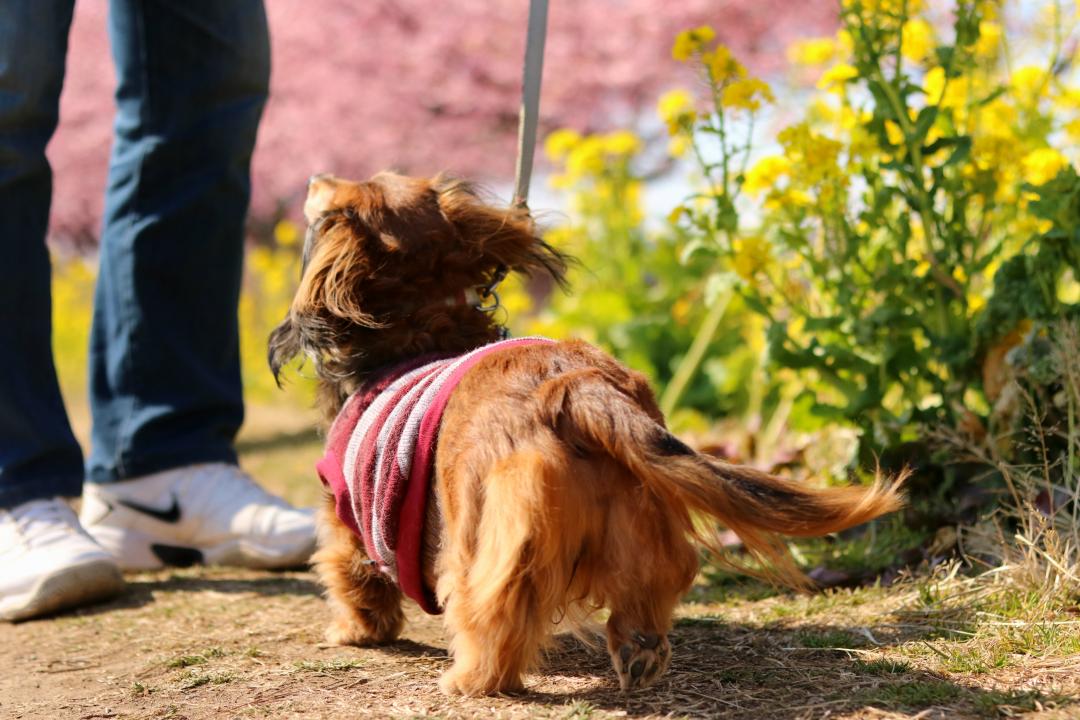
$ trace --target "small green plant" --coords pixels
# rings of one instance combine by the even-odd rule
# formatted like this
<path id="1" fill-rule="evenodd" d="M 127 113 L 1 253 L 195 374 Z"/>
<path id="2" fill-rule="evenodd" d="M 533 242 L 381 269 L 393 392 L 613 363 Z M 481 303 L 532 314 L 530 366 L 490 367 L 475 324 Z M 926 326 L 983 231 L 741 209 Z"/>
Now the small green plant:
<path id="1" fill-rule="evenodd" d="M 1059 705 L 1064 702 L 1065 698 L 1050 698 L 1037 691 L 986 691 L 977 695 L 974 700 L 975 708 L 985 716 L 994 717 L 1007 716 L 1039 710 L 1048 703 L 1053 702 Z"/>
<path id="2" fill-rule="evenodd" d="M 202 655 L 187 655 L 171 659 L 166 664 L 167 667 L 174 668 L 184 668 L 207 663 L 208 659 Z"/>
<path id="3" fill-rule="evenodd" d="M 883 685 L 863 693 L 861 697 L 862 701 L 891 708 L 919 709 L 931 706 L 955 701 L 963 697 L 968 691 L 954 684 L 935 680 L 923 680 L 898 684 Z"/>
<path id="4" fill-rule="evenodd" d="M 170 668 L 184 668 L 192 666 L 206 664 L 210 659 L 224 657 L 227 653 L 222 649 L 218 647 L 211 647 L 202 653 L 179 656 L 168 661 L 165 665 Z"/>
<path id="5" fill-rule="evenodd" d="M 293 663 L 294 669 L 299 672 L 312 672 L 321 673 L 338 672 L 361 668 L 365 666 L 365 661 L 354 658 L 337 658 L 327 661 L 298 661 Z"/>
<path id="6" fill-rule="evenodd" d="M 807 631 L 798 633 L 796 637 L 799 643 L 804 647 L 822 649 L 840 649 L 859 648 L 866 644 L 865 640 L 851 633 L 840 630 L 831 630 L 823 632 L 815 632 Z"/>
<path id="7" fill-rule="evenodd" d="M 189 670 L 181 674 L 178 679 L 178 684 L 179 688 L 184 690 L 191 689 L 205 685 L 218 685 L 230 683 L 236 679 L 236 675 L 230 672 L 212 673 L 202 673 Z"/>
<path id="8" fill-rule="evenodd" d="M 154 688 L 148 686 L 140 682 L 136 681 L 132 683 L 131 691 L 131 695 L 138 697 L 148 695 L 154 692 Z"/>
<path id="9" fill-rule="evenodd" d="M 596 711 L 596 707 L 587 701 L 582 701 L 578 700 L 570 704 L 565 715 L 563 715 L 564 720 L 590 720 Z"/>
<path id="10" fill-rule="evenodd" d="M 852 667 L 857 673 L 876 676 L 885 676 L 899 674 L 905 674 L 913 672 L 914 668 L 907 661 L 884 658 L 866 661 L 857 658 L 852 662 Z"/>

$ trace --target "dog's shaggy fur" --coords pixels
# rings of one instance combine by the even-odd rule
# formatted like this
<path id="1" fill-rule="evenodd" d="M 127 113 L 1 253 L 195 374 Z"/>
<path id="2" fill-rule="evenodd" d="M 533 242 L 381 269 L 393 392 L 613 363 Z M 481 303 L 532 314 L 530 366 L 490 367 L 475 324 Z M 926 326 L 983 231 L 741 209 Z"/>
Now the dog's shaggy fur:
<path id="1" fill-rule="evenodd" d="M 649 686 L 670 663 L 669 632 L 673 610 L 698 570 L 698 544 L 719 549 L 716 532 L 699 518 L 711 517 L 736 532 L 776 578 L 796 586 L 803 582 L 778 535 L 817 536 L 862 523 L 900 506 L 895 484 L 819 490 L 696 453 L 669 433 L 646 380 L 584 342 L 524 346 L 497 353 L 472 368 L 455 391 L 444 415 L 437 450 L 423 571 L 444 609 L 454 663 L 440 681 L 445 692 L 471 694 L 518 690 L 560 620 L 584 617 L 597 608 L 608 608 L 607 645 L 622 688 Z M 499 338 L 500 329 L 489 314 L 449 299 L 468 289 L 486 286 L 501 266 L 523 273 L 547 273 L 561 283 L 567 259 L 540 239 L 526 211 L 490 208 L 464 183 L 383 173 L 361 184 L 324 176 L 313 178 L 304 211 L 310 224 L 302 281 L 287 318 L 272 334 L 269 359 L 276 375 L 296 355 L 308 357 L 321 379 L 321 406 L 331 420 L 357 386 L 381 368 L 429 352 L 464 352 Z M 331 499 L 322 515 L 321 547 L 314 560 L 336 614 L 327 635 L 332 642 L 360 645 L 393 641 L 403 626 L 400 591 L 366 561 L 363 543 L 336 517 Z"/>

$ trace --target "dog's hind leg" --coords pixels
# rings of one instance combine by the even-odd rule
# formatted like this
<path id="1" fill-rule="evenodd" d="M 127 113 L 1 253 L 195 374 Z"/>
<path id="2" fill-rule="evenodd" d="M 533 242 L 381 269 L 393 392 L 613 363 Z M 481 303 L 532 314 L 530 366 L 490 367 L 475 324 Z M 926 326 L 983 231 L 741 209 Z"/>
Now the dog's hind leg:
<path id="1" fill-rule="evenodd" d="M 522 675 L 536 665 L 542 648 L 551 636 L 572 566 L 573 558 L 566 559 L 558 536 L 553 543 L 551 534 L 557 526 L 545 488 L 552 486 L 548 463 L 537 452 L 518 452 L 500 462 L 482 481 L 482 493 L 448 482 L 449 493 L 458 490 L 451 502 L 458 510 L 447 514 L 447 532 L 450 537 L 441 565 L 438 594 L 445 607 L 453 664 L 440 679 L 440 689 L 449 694 L 478 695 L 522 690 Z"/>
<path id="2" fill-rule="evenodd" d="M 326 590 L 333 614 L 333 619 L 326 633 L 327 642 L 340 645 L 366 645 L 386 643 L 395 640 L 401 631 L 404 622 L 401 591 L 388 578 L 369 563 L 362 541 L 337 517 L 331 496 L 323 510 L 320 526 L 319 549 L 312 559 L 315 570 Z"/>
<path id="3" fill-rule="evenodd" d="M 601 587 L 610 615 L 606 625 L 607 645 L 621 688 L 625 690 L 650 686 L 664 674 L 671 660 L 671 647 L 667 637 L 674 608 L 690 585 L 698 567 L 697 554 L 682 530 L 682 524 L 660 500 L 649 493 L 627 492 L 614 501 L 609 512 L 609 541 L 605 543 L 606 569 Z"/>

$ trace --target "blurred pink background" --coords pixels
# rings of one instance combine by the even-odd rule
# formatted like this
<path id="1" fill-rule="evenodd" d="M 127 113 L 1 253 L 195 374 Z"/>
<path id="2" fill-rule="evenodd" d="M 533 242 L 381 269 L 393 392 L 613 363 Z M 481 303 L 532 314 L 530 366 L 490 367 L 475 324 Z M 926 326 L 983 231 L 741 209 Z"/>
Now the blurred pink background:
<path id="1" fill-rule="evenodd" d="M 272 89 L 255 156 L 253 214 L 271 214 L 277 207 L 294 208 L 309 174 L 328 171 L 356 178 L 389 167 L 412 173 L 447 171 L 486 181 L 506 180 L 512 173 L 528 0 L 452 0 L 436 5 L 424 0 L 267 0 L 273 52 Z M 677 31 L 708 22 L 759 73 L 776 69 L 784 60 L 783 49 L 793 36 L 828 31 L 836 19 L 833 0 L 678 0 L 552 0 L 542 102 L 542 131 L 566 125 L 582 131 L 637 125 L 641 113 L 651 113 L 656 97 L 665 87 L 693 82 L 693 77 L 670 58 L 670 46 Z M 107 37 L 107 2 L 77 1 L 59 129 L 48 151 L 55 173 L 52 237 L 81 245 L 93 243 L 98 231 L 111 133 L 114 77 Z"/>

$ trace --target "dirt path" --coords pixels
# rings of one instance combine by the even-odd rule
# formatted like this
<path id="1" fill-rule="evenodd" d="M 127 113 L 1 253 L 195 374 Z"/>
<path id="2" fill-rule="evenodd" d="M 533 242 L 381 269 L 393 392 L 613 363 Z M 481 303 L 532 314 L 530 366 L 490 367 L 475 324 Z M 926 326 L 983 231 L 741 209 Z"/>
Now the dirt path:
<path id="1" fill-rule="evenodd" d="M 731 592 L 704 584 L 691 593 L 673 632 L 674 658 L 670 673 L 655 688 L 630 694 L 620 693 L 605 653 L 567 638 L 549 658 L 543 673 L 527 678 L 527 695 L 478 699 L 446 698 L 437 691 L 436 680 L 448 664 L 445 639 L 438 621 L 413 610 L 402 641 L 381 650 L 321 646 L 327 610 L 311 572 L 275 573 L 213 568 L 130 575 L 128 593 L 112 602 L 54 618 L 0 627 L 0 717 L 57 720 L 181 718 L 561 718 L 580 720 L 615 718 L 930 718 L 996 717 L 1021 714 L 1033 718 L 1080 717 L 1080 620 L 1075 616 L 1020 630 L 1016 636 L 985 632 L 964 617 L 953 630 L 905 613 L 913 588 L 760 599 L 761 586 Z M 321 449 L 309 416 L 254 411 L 240 443 L 244 465 L 265 485 L 298 504 L 313 504 L 321 493 L 310 470 Z"/>
<path id="2" fill-rule="evenodd" d="M 791 598 L 719 605 L 685 605 L 672 636 L 676 654 L 671 674 L 653 690 L 620 694 L 604 653 L 566 638 L 548 660 L 545 673 L 528 678 L 528 695 L 470 700 L 441 696 L 435 679 L 448 663 L 439 622 L 415 612 L 402 641 L 381 650 L 321 646 L 325 608 L 312 574 L 305 572 L 275 574 L 219 568 L 132 575 L 129 593 L 113 602 L 52 619 L 0 626 L 0 660 L 10 671 L 0 676 L 0 718 L 229 718 L 233 717 L 378 718 L 651 718 L 990 717 L 1031 711 L 1031 717 L 1080 717 L 1061 689 L 1076 686 L 1080 677 L 1032 676 L 1044 700 L 1011 675 L 1003 684 L 989 674 L 967 678 L 927 670 L 909 657 L 891 664 L 880 659 L 912 640 L 895 622 L 864 626 L 852 621 L 847 600 L 827 609 L 806 605 L 805 617 L 784 621 Z M 854 648 L 862 634 L 881 645 Z M 888 604 L 887 593 L 872 600 Z M 828 648 L 841 642 L 849 651 Z"/>

